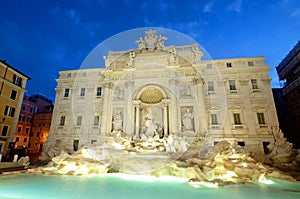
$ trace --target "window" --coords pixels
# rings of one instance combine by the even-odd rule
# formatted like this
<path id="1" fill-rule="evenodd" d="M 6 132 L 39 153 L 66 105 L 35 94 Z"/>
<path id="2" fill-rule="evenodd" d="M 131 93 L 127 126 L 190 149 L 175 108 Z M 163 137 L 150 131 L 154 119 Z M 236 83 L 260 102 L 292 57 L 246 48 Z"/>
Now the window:
<path id="1" fill-rule="evenodd" d="M 208 87 L 208 91 L 214 91 L 214 82 L 212 81 L 208 81 L 207 83 Z"/>
<path id="2" fill-rule="evenodd" d="M 241 141 L 239 141 L 236 143 L 240 146 L 245 146 L 245 142 Z"/>
<path id="3" fill-rule="evenodd" d="M 41 132 L 37 132 L 36 138 L 37 137 L 39 137 L 40 133 Z"/>
<path id="4" fill-rule="evenodd" d="M 78 150 L 79 144 L 79 140 L 73 140 L 73 150 L 76 151 Z"/>
<path id="5" fill-rule="evenodd" d="M 261 124 L 265 124 L 265 122 L 264 113 L 257 113 L 258 123 Z"/>
<path id="6" fill-rule="evenodd" d="M 99 116 L 95 116 L 94 119 L 94 126 L 98 126 L 99 124 Z"/>
<path id="7" fill-rule="evenodd" d="M 211 124 L 213 125 L 217 125 L 218 123 L 217 118 L 217 114 L 211 114 Z"/>
<path id="8" fill-rule="evenodd" d="M 21 86 L 22 82 L 22 78 L 21 78 L 18 76 L 14 74 L 13 77 L 13 83 L 16 85 Z"/>
<path id="9" fill-rule="evenodd" d="M 82 122 L 82 116 L 78 116 L 77 119 L 77 126 L 81 126 Z"/>
<path id="10" fill-rule="evenodd" d="M 19 117 L 19 121 L 20 121 L 24 122 L 25 120 L 25 116 L 21 115 Z"/>
<path id="11" fill-rule="evenodd" d="M 85 96 L 85 88 L 81 88 L 80 96 Z"/>
<path id="12" fill-rule="evenodd" d="M 19 126 L 17 131 L 20 133 L 22 130 L 22 126 Z"/>
<path id="13" fill-rule="evenodd" d="M 239 113 L 235 113 L 233 114 L 234 124 L 237 125 L 241 125 L 240 113 L 239 115 Z"/>
<path id="14" fill-rule="evenodd" d="M 30 137 L 33 137 L 33 132 L 30 132 Z"/>
<path id="15" fill-rule="evenodd" d="M 8 126 L 4 125 L 2 128 L 2 131 L 1 136 L 7 136 L 8 132 Z"/>
<path id="16" fill-rule="evenodd" d="M 208 69 L 212 69 L 212 64 L 207 64 L 206 68 Z"/>
<path id="17" fill-rule="evenodd" d="M 19 137 L 16 137 L 16 142 L 19 142 Z"/>
<path id="18" fill-rule="evenodd" d="M 229 87 L 231 91 L 236 90 L 235 80 L 229 80 Z"/>
<path id="19" fill-rule="evenodd" d="M 252 61 L 248 61 L 248 66 L 254 66 L 254 62 Z"/>
<path id="20" fill-rule="evenodd" d="M 102 95 L 102 87 L 97 87 L 97 91 L 96 96 L 98 96 L 98 97 Z"/>
<path id="21" fill-rule="evenodd" d="M 91 144 L 93 144 L 97 142 L 97 140 L 91 140 Z"/>
<path id="22" fill-rule="evenodd" d="M 44 151 L 43 150 L 43 144 L 40 144 L 39 151 L 40 152 Z"/>
<path id="23" fill-rule="evenodd" d="M 27 138 L 24 138 L 23 141 L 26 142 L 27 142 Z"/>
<path id="24" fill-rule="evenodd" d="M 8 106 L 6 106 L 5 109 L 4 115 L 12 117 L 14 117 L 15 109 L 15 108 Z"/>
<path id="25" fill-rule="evenodd" d="M 30 108 L 30 113 L 32 113 L 33 112 L 33 108 L 31 106 Z"/>
<path id="26" fill-rule="evenodd" d="M 257 79 L 256 81 L 256 79 L 251 79 L 252 89 L 258 89 Z"/>
<path id="27" fill-rule="evenodd" d="M 72 74 L 71 73 L 67 73 L 66 77 L 67 76 L 68 77 L 72 77 Z"/>
<path id="28" fill-rule="evenodd" d="M 69 97 L 70 89 L 68 88 L 66 88 L 64 92 L 64 96 L 65 98 Z"/>
<path id="29" fill-rule="evenodd" d="M 25 131 L 27 135 L 29 132 L 29 128 L 25 128 L 27 129 Z"/>
<path id="30" fill-rule="evenodd" d="M 13 90 L 11 90 L 11 92 L 10 99 L 15 100 L 17 95 L 17 91 Z"/>
<path id="31" fill-rule="evenodd" d="M 66 117 L 65 116 L 61 116 L 60 120 L 60 124 L 58 125 L 63 126 L 65 125 L 65 121 Z"/>
<path id="32" fill-rule="evenodd" d="M 270 151 L 268 147 L 268 145 L 271 143 L 267 142 L 263 142 L 262 145 L 263 143 L 264 154 L 266 154 L 270 153 Z"/>
<path id="33" fill-rule="evenodd" d="M 1 152 L 3 144 L 4 143 L 0 143 L 0 152 Z"/>
<path id="34" fill-rule="evenodd" d="M 27 123 L 31 123 L 32 119 L 33 118 L 27 117 Z"/>
<path id="35" fill-rule="evenodd" d="M 227 68 L 231 68 L 232 67 L 232 63 L 226 63 Z"/>
<path id="36" fill-rule="evenodd" d="M 22 106 L 22 111 L 25 111 L 26 109 L 26 108 L 23 104 Z"/>

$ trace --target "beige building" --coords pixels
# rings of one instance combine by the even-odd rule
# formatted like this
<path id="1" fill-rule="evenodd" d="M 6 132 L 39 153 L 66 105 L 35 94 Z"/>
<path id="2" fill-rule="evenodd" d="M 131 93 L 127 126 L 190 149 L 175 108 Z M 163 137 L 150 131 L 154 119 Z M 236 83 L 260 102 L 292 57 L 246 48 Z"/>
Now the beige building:
<path id="1" fill-rule="evenodd" d="M 165 46 L 164 41 L 168 38 L 157 34 L 156 30 L 149 30 L 144 37 L 136 41 L 138 48 L 132 50 L 117 52 L 109 52 L 105 58 L 105 68 L 60 71 L 57 81 L 55 105 L 53 115 L 50 134 L 47 140 L 50 146 L 59 140 L 71 151 L 76 149 L 82 145 L 101 142 L 105 138 L 113 138 L 121 132 L 137 139 L 150 139 L 157 134 L 161 137 L 167 137 L 171 134 L 178 138 L 183 137 L 190 140 L 203 141 L 212 146 L 220 140 L 227 140 L 234 144 L 245 146 L 257 145 L 258 149 L 267 151 L 266 146 L 270 143 L 274 143 L 273 133 L 278 130 L 278 122 L 270 84 L 269 67 L 265 65 L 265 57 L 231 58 L 212 60 L 202 60 L 203 53 L 197 44 L 182 46 Z"/>
<path id="2" fill-rule="evenodd" d="M 13 142 L 14 137 L 19 117 L 19 115 L 23 99 L 24 93 L 26 92 L 25 88 L 27 80 L 30 80 L 30 78 L 7 63 L 3 60 L 0 60 L 0 152 L 4 153 L 8 148 L 10 142 Z"/>

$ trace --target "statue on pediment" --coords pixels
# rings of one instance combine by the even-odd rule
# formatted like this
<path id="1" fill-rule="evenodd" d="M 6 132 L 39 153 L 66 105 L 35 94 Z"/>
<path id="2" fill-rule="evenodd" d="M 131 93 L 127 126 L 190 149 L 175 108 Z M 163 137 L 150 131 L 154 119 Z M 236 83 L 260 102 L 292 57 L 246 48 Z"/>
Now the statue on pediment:
<path id="1" fill-rule="evenodd" d="M 138 45 L 138 49 L 140 50 L 144 50 L 146 48 L 146 44 L 144 39 L 141 37 L 134 43 L 137 43 Z"/>
<path id="2" fill-rule="evenodd" d="M 132 68 L 134 65 L 135 53 L 136 52 L 132 51 L 129 53 L 129 60 L 127 64 L 129 68 Z"/>
<path id="3" fill-rule="evenodd" d="M 200 60 L 203 55 L 203 54 L 200 50 L 198 46 L 199 45 L 194 45 L 192 46 L 193 60 L 193 64 L 194 64 L 200 61 Z"/>
<path id="4" fill-rule="evenodd" d="M 157 31 L 150 29 L 150 30 L 145 32 L 145 35 L 144 40 L 141 36 L 135 43 L 139 44 L 138 45 L 138 49 L 141 51 L 145 51 L 145 50 L 149 51 L 160 50 L 164 49 L 164 41 L 167 40 L 167 37 L 160 35 L 158 37 L 157 32 Z"/>

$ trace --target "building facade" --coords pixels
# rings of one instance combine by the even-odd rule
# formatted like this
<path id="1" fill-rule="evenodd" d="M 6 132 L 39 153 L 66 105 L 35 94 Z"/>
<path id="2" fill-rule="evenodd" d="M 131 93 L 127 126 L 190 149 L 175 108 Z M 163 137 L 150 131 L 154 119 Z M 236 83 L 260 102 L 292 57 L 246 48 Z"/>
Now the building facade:
<path id="1" fill-rule="evenodd" d="M 286 116 L 280 123 L 286 124 L 281 127 L 284 133 L 290 142 L 294 143 L 296 148 L 300 148 L 300 40 L 294 47 L 276 68 L 280 80 L 285 81 L 285 85 L 282 89 L 282 97 L 286 114 Z"/>
<path id="2" fill-rule="evenodd" d="M 9 143 L 13 141 L 19 117 L 19 115 L 23 99 L 24 94 L 26 91 L 25 89 L 27 80 L 30 80 L 30 78 L 7 63 L 3 60 L 0 60 L 0 132 L 0 151 L 3 153 L 8 149 Z"/>
<path id="3" fill-rule="evenodd" d="M 31 161 L 37 161 L 39 156 L 41 155 L 44 145 L 50 132 L 51 123 L 52 115 L 52 108 L 48 111 L 40 112 L 35 114 L 33 119 L 32 128 L 30 134 L 29 144 L 28 149 L 29 149 L 28 153 Z"/>
<path id="4" fill-rule="evenodd" d="M 35 157 L 39 155 L 45 141 L 49 133 L 50 129 L 53 107 L 53 105 L 51 100 L 44 96 L 39 94 L 29 96 L 24 96 L 18 122 L 14 139 L 15 145 L 15 149 L 26 148 L 27 152 L 31 159 L 37 160 Z"/>
<path id="5" fill-rule="evenodd" d="M 136 139 L 149 139 L 158 134 L 160 138 L 167 137 L 172 134 L 179 138 L 183 137 L 193 141 L 202 141 L 212 145 L 222 140 L 227 140 L 232 143 L 244 146 L 256 145 L 263 152 L 267 145 L 274 143 L 274 132 L 278 130 L 278 123 L 270 83 L 271 78 L 268 74 L 269 67 L 265 65 L 265 57 L 238 58 L 211 60 L 202 60 L 203 53 L 196 44 L 181 46 L 165 46 L 164 41 L 168 38 L 157 34 L 156 30 L 149 30 L 144 37 L 136 41 L 138 48 L 132 50 L 117 52 L 110 51 L 105 58 L 105 68 L 60 71 L 56 89 L 56 96 L 50 134 L 48 138 L 49 147 L 59 141 L 70 151 L 75 151 L 82 145 L 100 143 L 104 139 L 114 139 L 120 132 Z"/>
<path id="6" fill-rule="evenodd" d="M 15 146 L 17 148 L 23 147 L 28 149 L 29 137 L 31 130 L 31 126 L 33 118 L 36 108 L 30 98 L 26 96 L 24 96 L 22 104 L 18 122 L 14 138 Z"/>

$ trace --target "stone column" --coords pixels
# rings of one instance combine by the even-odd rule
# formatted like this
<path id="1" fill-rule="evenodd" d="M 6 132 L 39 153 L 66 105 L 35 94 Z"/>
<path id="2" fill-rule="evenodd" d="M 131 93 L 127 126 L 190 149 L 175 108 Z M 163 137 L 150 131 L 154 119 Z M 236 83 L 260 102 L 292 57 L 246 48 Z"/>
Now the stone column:
<path id="1" fill-rule="evenodd" d="M 107 82 L 103 84 L 104 88 L 104 92 L 103 103 L 103 108 L 101 122 L 101 132 L 104 133 L 109 133 L 110 129 L 108 129 L 110 125 L 109 126 L 109 121 L 111 124 L 111 120 L 109 114 L 110 102 L 111 100 L 109 99 L 110 95 L 110 88 L 112 87 L 112 83 L 111 82 Z"/>
<path id="2" fill-rule="evenodd" d="M 168 109 L 167 111 L 168 107 L 167 104 L 164 104 L 163 109 L 164 117 L 163 115 L 164 121 L 164 126 L 163 124 L 164 128 L 164 136 L 169 135 L 168 128 Z"/>
<path id="3" fill-rule="evenodd" d="M 197 103 L 199 114 L 199 125 L 197 128 L 195 125 L 195 128 L 196 132 L 200 133 L 201 136 L 204 136 L 206 133 L 208 129 L 207 124 L 206 112 L 207 112 L 205 105 L 204 92 L 204 88 L 203 90 L 204 83 L 205 83 L 203 78 L 194 78 L 192 82 L 192 83 L 196 88 L 196 93 Z"/>
<path id="4" fill-rule="evenodd" d="M 178 112 L 180 115 L 179 107 L 179 103 L 178 105 L 177 99 L 175 95 L 177 94 L 176 85 L 177 87 L 177 81 L 175 78 L 175 73 L 173 70 L 170 76 L 174 78 L 169 80 L 170 88 L 173 94 L 170 94 L 170 101 L 168 105 L 169 105 L 169 121 L 170 126 L 169 133 L 178 133 L 180 130 L 179 125 L 180 127 L 180 120 L 178 117 Z"/>
<path id="5" fill-rule="evenodd" d="M 135 135 L 135 127 L 134 129 L 135 123 L 135 119 L 134 121 L 135 115 L 135 107 L 133 104 L 133 95 L 132 97 L 133 91 L 134 81 L 133 81 L 130 79 L 125 82 L 124 99 L 126 106 L 125 104 L 124 110 L 125 108 L 124 117 L 124 129 L 126 133 L 132 136 Z"/>
<path id="6" fill-rule="evenodd" d="M 139 120 L 140 107 L 141 106 L 137 105 L 135 107 L 135 117 L 136 115 L 135 119 L 136 117 L 135 122 L 135 137 L 139 137 L 139 122 L 140 118 Z"/>

